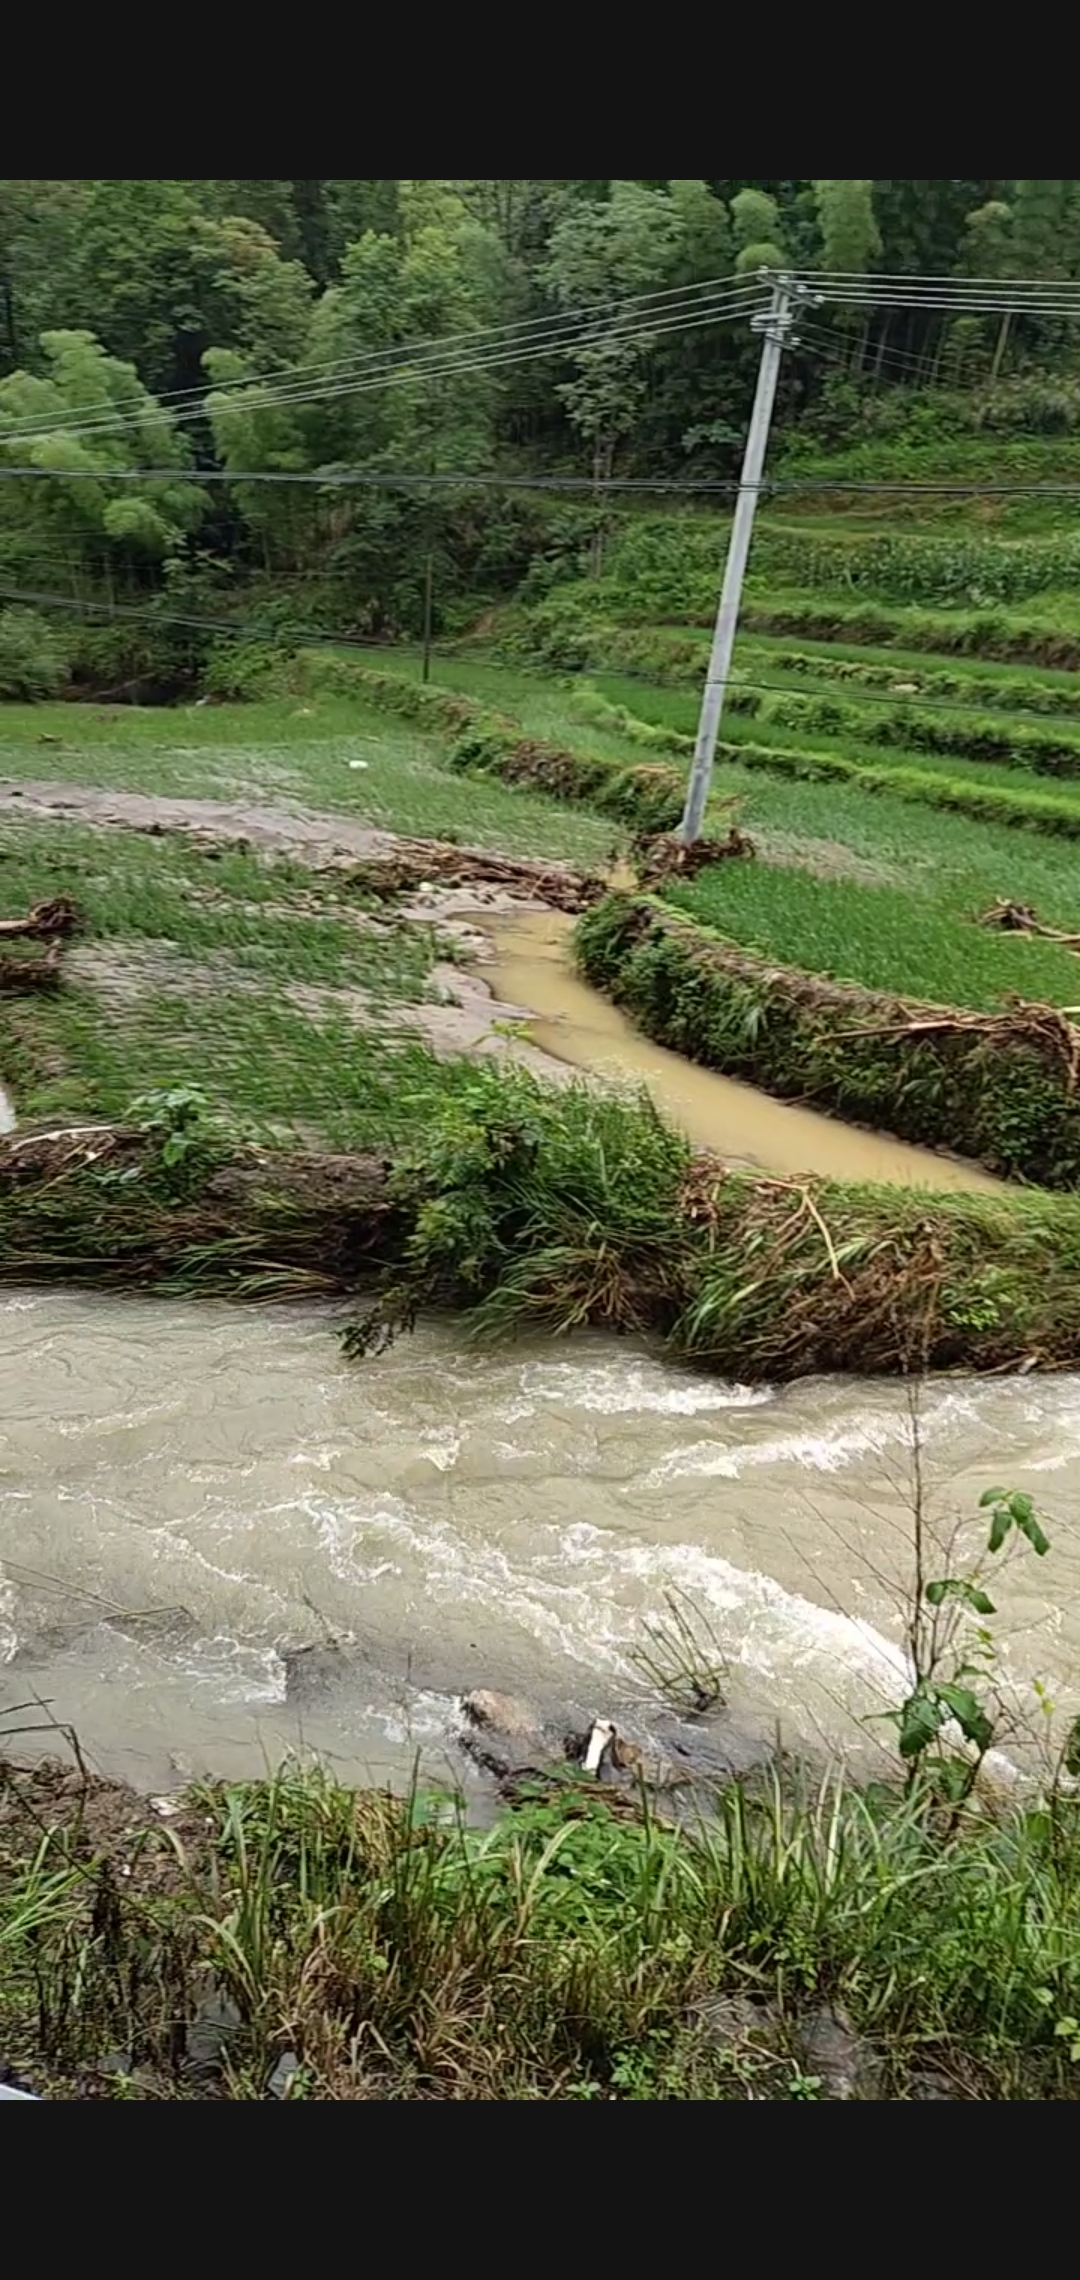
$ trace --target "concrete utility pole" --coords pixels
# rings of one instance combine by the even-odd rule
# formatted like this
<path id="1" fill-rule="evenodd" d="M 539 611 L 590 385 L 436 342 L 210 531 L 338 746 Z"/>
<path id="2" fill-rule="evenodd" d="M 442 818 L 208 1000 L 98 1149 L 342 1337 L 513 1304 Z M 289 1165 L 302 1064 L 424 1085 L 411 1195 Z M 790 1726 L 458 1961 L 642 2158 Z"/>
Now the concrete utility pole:
<path id="1" fill-rule="evenodd" d="M 729 678 L 744 581 L 783 348 L 790 341 L 797 307 L 807 300 L 820 298 L 785 274 L 774 278 L 771 307 L 750 321 L 763 336 L 761 360 L 753 409 L 746 444 L 684 812 L 679 828 L 679 837 L 687 845 L 699 838 L 713 771 L 715 752 Z"/>

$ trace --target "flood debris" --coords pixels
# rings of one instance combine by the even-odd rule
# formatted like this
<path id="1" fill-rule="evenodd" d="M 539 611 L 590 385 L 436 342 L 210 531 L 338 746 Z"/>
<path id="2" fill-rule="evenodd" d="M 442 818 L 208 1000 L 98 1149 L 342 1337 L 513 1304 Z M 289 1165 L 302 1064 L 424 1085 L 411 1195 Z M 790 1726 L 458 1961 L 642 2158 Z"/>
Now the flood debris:
<path id="1" fill-rule="evenodd" d="M 0 990 L 14 994 L 42 990 L 54 990 L 60 985 L 62 974 L 63 941 L 57 938 L 41 958 L 0 957 Z"/>
<path id="2" fill-rule="evenodd" d="M 42 957 L 0 956 L 0 991 L 19 993 L 57 989 L 62 978 L 61 965 L 65 945 L 82 923 L 82 914 L 77 904 L 62 894 L 35 905 L 23 916 L 0 921 L 0 941 L 31 940 L 44 942 L 49 945 Z"/>
<path id="3" fill-rule="evenodd" d="M 33 938 L 51 941 L 72 934 L 82 922 L 82 914 L 77 904 L 67 896 L 57 896 L 32 907 L 25 917 L 0 920 L 0 939 Z"/>
<path id="4" fill-rule="evenodd" d="M 1080 932 L 1071 932 L 1052 927 L 1040 920 L 1033 906 L 1021 904 L 1014 901 L 999 899 L 979 916 L 977 923 L 984 927 L 1029 935 L 1054 942 L 1072 951 L 1080 952 Z"/>
<path id="5" fill-rule="evenodd" d="M 461 1698 L 459 1708 L 463 1723 L 459 1744 L 474 1763 L 493 1777 L 501 1801 L 510 1806 L 528 1803 L 539 1795 L 597 1797 L 617 1811 L 643 1809 L 645 1792 L 650 1793 L 652 1811 L 663 1794 L 693 1781 L 694 1768 L 626 1736 L 610 1716 L 596 1715 L 587 1725 L 569 1728 L 544 1719 L 538 1709 L 520 1698 L 480 1688 Z"/>
<path id="6" fill-rule="evenodd" d="M 478 886 L 501 889 L 571 914 L 578 914 L 600 900 L 607 888 L 600 876 L 580 873 L 568 866 L 462 847 L 453 843 L 400 838 L 390 851 L 379 851 L 351 866 L 344 876 L 350 886 L 383 901 L 411 891 L 428 898 L 440 887 Z"/>
<path id="7" fill-rule="evenodd" d="M 681 840 L 676 833 L 641 835 L 632 844 L 631 857 L 638 883 L 643 888 L 652 889 L 672 879 L 690 879 L 707 869 L 725 861 L 754 859 L 757 854 L 756 842 L 733 822 L 724 838 L 704 837 L 690 844 Z"/>

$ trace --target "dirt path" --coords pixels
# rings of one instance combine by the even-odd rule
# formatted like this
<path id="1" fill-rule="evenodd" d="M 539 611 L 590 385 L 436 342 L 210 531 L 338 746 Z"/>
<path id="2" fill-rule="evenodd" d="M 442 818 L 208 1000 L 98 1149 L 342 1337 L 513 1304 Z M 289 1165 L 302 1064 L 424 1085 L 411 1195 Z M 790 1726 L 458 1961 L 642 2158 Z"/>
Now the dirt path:
<path id="1" fill-rule="evenodd" d="M 224 844 L 244 838 L 253 849 L 283 855 L 325 855 L 364 861 L 392 855 L 400 843 L 395 834 L 355 824 L 349 818 L 243 802 L 222 802 L 113 791 L 58 781 L 0 784 L 0 811 L 14 811 L 28 816 L 80 821 L 95 826 L 145 832 L 155 836 L 173 831 Z"/>
<path id="2" fill-rule="evenodd" d="M 264 857 L 291 857 L 321 871 L 371 866 L 365 886 L 393 897 L 397 918 L 435 929 L 465 959 L 483 960 L 492 948 L 476 922 L 505 913 L 582 908 L 590 891 L 572 867 L 436 841 L 417 840 L 320 812 L 237 802 L 171 798 L 45 781 L 0 787 L 0 812 L 154 835 L 182 834 L 209 848 L 241 845 Z M 514 1061 L 550 1083 L 572 1083 L 577 1072 L 519 1034 L 530 1009 L 500 1000 L 485 980 L 455 964 L 440 961 L 431 971 L 432 1000 L 380 1009 L 364 992 L 294 987 L 286 994 L 320 1019 L 334 1009 L 364 1028 L 384 1026 L 416 1037 L 438 1055 Z M 80 945 L 65 958 L 65 970 L 122 1007 L 152 988 L 220 989 L 224 974 L 125 944 Z M 381 923 L 357 914 L 357 923 L 375 928 Z"/>

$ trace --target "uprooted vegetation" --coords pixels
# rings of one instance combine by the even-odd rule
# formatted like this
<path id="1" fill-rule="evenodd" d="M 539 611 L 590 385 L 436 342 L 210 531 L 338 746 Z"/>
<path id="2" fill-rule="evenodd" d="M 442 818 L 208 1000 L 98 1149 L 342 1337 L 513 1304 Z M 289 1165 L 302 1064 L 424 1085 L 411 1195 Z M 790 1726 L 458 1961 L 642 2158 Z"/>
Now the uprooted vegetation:
<path id="1" fill-rule="evenodd" d="M 34 925 L 64 923 L 46 955 L 48 993 L 23 1006 L 17 993 L 44 964 L 32 937 L 12 944 L 16 989 L 8 992 L 0 1038 L 0 1070 L 25 1118 L 119 1115 L 134 1092 L 210 1084 L 219 1106 L 296 1145 L 300 1134 L 328 1147 L 376 1147 L 423 1115 L 433 1076 L 429 1045 L 439 1056 L 473 1050 L 530 1053 L 505 1027 L 513 1013 L 455 964 L 476 937 L 475 916 L 523 904 L 579 912 L 604 891 L 599 878 L 541 857 L 499 855 L 449 842 L 406 838 L 296 811 L 169 801 L 83 789 L 73 822 L 58 809 L 56 790 L 24 787 L 10 875 L 0 869 L 0 888 L 39 890 Z M 79 904 L 77 936 L 67 921 Z"/>
<path id="2" fill-rule="evenodd" d="M 18 942 L 21 948 L 13 955 L 0 952 L 0 991 L 15 993 L 58 988 L 61 978 L 63 954 L 67 940 L 77 931 L 81 917 L 77 905 L 64 895 L 35 905 L 25 916 L 0 921 L 0 942 Z M 23 944 L 46 943 L 45 951 L 39 955 L 24 955 Z"/>
<path id="3" fill-rule="evenodd" d="M 345 1341 L 350 1352 L 371 1352 L 429 1307 L 457 1309 L 478 1336 L 594 1327 L 659 1337 L 703 1366 L 740 1379 L 779 1382 L 814 1373 L 1075 1366 L 1080 1356 L 1080 1203 L 1047 1195 L 944 1196 L 734 1173 L 694 1153 L 650 1108 L 572 1084 L 556 1095 L 523 1072 L 464 1068 L 429 1074 L 421 1115 L 393 1151 L 337 1158 L 253 1148 L 189 1095 L 164 1096 L 124 1127 L 9 1139 L 0 1150 L 0 1279 L 253 1299 L 331 1293 L 355 1296 L 358 1313 Z"/>

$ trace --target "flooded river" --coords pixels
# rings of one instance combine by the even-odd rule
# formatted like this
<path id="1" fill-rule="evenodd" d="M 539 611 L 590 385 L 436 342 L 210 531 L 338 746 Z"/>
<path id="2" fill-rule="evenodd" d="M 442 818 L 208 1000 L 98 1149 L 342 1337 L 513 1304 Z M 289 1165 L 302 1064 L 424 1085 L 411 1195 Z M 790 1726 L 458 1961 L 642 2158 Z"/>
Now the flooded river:
<path id="1" fill-rule="evenodd" d="M 351 1776 L 405 1779 L 417 1750 L 431 1775 L 461 1770 L 452 1745 L 455 1696 L 477 1683 L 526 1693 L 567 1720 L 635 1704 L 634 1649 L 673 1586 L 706 1613 L 731 1663 L 732 1718 L 864 1753 L 875 1730 L 861 1723 L 895 1699 L 903 1675 L 899 1591 L 910 1570 L 909 1423 L 901 1387 L 848 1380 L 751 1391 L 680 1371 L 638 1346 L 597 1337 L 487 1351 L 463 1347 L 460 1325 L 427 1324 L 375 1362 L 343 1362 L 327 1309 L 253 1310 L 61 1293 L 13 1293 L 0 1302 L 0 1706 L 46 1697 L 101 1768 L 158 1789 L 195 1770 L 259 1771 L 288 1744 L 306 1740 Z M 999 1482 L 1031 1488 L 1049 1517 L 1050 1557 L 1018 1557 L 998 1594 L 1008 1666 L 1018 1686 L 1050 1677 L 1067 1705 L 1080 1670 L 1080 1380 L 939 1381 L 925 1394 L 926 1465 L 941 1526 Z M 352 1642 L 328 1688 L 290 1693 L 288 1651 L 321 1638 L 327 1626 Z"/>
<path id="2" fill-rule="evenodd" d="M 850 1380 L 751 1390 L 681 1371 L 642 1347 L 595 1337 L 482 1352 L 465 1345 L 460 1324 L 427 1324 L 376 1361 L 350 1366 L 339 1357 L 333 1309 L 242 1311 L 206 1305 L 31 1291 L 0 1296 L 0 1709 L 12 1724 L 69 1721 L 97 1767 L 155 1790 L 196 1772 L 258 1773 L 287 1746 L 307 1743 L 352 1778 L 407 1780 L 418 1753 L 428 1776 L 461 1775 L 455 1699 L 477 1684 L 521 1693 L 567 1724 L 610 1713 L 650 1723 L 634 1654 L 673 1589 L 708 1623 L 730 1664 L 731 1730 L 842 1749 L 869 1764 L 880 1750 L 880 1716 L 904 1688 L 902 1597 L 911 1572 L 911 1420 L 902 1387 Z M 643 1083 L 695 1143 L 768 1170 L 944 1188 L 994 1188 L 980 1169 L 774 1101 L 653 1046 L 571 970 L 567 921 L 546 915 L 483 921 L 494 942 L 486 972 L 501 997 L 528 1011 L 532 1039 L 566 1063 Z M 1009 1678 L 1025 1701 L 1035 1676 L 1080 1708 L 1080 1379 L 940 1381 L 925 1393 L 921 1428 L 936 1523 L 944 1533 L 992 1485 L 1030 1488 L 1048 1515 L 1051 1556 L 1016 1559 L 997 1594 Z M 331 1656 L 294 1656 L 331 1635 L 345 1644 Z"/>

